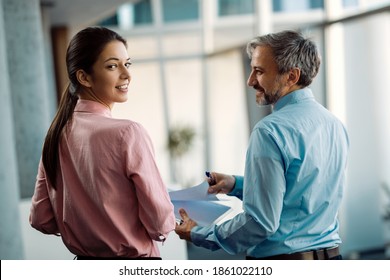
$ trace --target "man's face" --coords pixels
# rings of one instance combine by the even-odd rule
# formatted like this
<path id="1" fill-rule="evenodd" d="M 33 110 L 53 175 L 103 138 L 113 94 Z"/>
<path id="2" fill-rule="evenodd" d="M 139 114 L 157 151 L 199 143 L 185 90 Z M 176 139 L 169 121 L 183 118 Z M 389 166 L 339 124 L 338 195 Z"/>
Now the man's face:
<path id="1" fill-rule="evenodd" d="M 252 52 L 251 65 L 251 72 L 247 82 L 248 86 L 253 87 L 256 91 L 256 102 L 259 106 L 275 104 L 278 99 L 285 94 L 284 80 L 286 79 L 285 75 L 279 74 L 277 65 L 274 60 L 274 56 L 271 48 L 267 46 L 259 46 Z"/>

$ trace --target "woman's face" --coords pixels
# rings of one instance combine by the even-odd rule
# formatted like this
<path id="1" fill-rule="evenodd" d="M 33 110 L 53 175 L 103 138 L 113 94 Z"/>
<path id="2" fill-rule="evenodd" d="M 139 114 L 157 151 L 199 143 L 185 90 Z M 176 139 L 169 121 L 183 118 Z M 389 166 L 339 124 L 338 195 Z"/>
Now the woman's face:
<path id="1" fill-rule="evenodd" d="M 129 70 L 131 63 L 125 45 L 119 41 L 113 41 L 107 44 L 92 67 L 92 73 L 88 75 L 89 77 L 89 87 L 88 92 L 100 102 L 112 108 L 115 102 L 121 103 L 127 101 L 128 87 L 131 80 L 131 76 Z"/>

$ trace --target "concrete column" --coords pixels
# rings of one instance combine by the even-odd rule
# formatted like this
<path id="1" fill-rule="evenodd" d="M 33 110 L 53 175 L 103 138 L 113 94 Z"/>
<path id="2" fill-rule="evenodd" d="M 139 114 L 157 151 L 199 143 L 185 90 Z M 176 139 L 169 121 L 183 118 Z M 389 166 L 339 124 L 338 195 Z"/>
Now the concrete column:
<path id="1" fill-rule="evenodd" d="M 272 32 L 273 28 L 273 20 L 272 22 L 273 8 L 272 1 L 270 0 L 256 0 L 255 3 L 255 16 L 256 14 L 255 21 L 255 35 L 264 35 L 269 33 Z"/>
<path id="2" fill-rule="evenodd" d="M 364 27 L 367 31 L 368 37 L 368 44 L 365 54 L 368 61 L 372 63 L 370 69 L 372 80 L 369 81 L 366 100 L 370 100 L 374 109 L 372 124 L 375 124 L 375 135 L 378 152 L 376 162 L 376 169 L 378 173 L 377 179 L 380 187 L 378 197 L 380 197 L 380 207 L 379 212 L 380 220 L 384 233 L 383 238 L 383 243 L 385 247 L 385 257 L 390 259 L 390 219 L 384 219 L 384 213 L 390 209 L 390 147 L 388 143 L 390 143 L 390 128 L 389 124 L 390 116 L 390 110 L 387 108 L 390 103 L 390 97 L 388 93 L 390 86 L 390 70 L 388 66 L 390 65 L 390 36 L 388 32 L 390 29 L 390 21 L 389 12 L 378 15 L 367 20 Z M 372 187 L 372 192 L 377 191 L 378 185 Z"/>
<path id="3" fill-rule="evenodd" d="M 19 202 L 19 190 L 16 159 L 16 149 L 14 143 L 12 108 L 11 94 L 9 84 L 7 62 L 7 56 L 5 42 L 5 36 L 2 3 L 3 0 L 0 0 L 0 74 L 0 99 L 3 105 L 0 111 L 0 177 L 0 259 L 23 259 L 23 246 L 22 242 L 18 202 Z"/>
<path id="4" fill-rule="evenodd" d="M 345 63 L 346 107 L 347 125 L 350 138 L 350 147 L 346 189 L 340 219 L 342 237 L 345 236 L 342 248 L 356 257 L 356 253 L 381 247 L 390 240 L 389 224 L 381 219 L 385 209 L 385 203 L 390 203 L 382 186 L 390 182 L 389 170 L 390 166 L 390 149 L 388 144 L 390 139 L 389 116 L 388 105 L 390 101 L 388 90 L 390 83 L 388 78 L 390 73 L 388 67 L 390 60 L 389 50 L 390 44 L 390 38 L 387 31 L 390 26 L 388 13 L 382 13 L 357 20 L 353 22 L 345 23 L 345 55 L 343 59 Z M 357 82 L 357 77 L 361 77 Z"/>
<path id="5" fill-rule="evenodd" d="M 203 129 L 202 133 L 204 138 L 204 170 L 211 170 L 211 164 L 213 155 L 211 149 L 211 132 L 210 123 L 212 122 L 211 113 L 212 108 L 210 103 L 211 99 L 209 88 L 210 84 L 209 73 L 209 62 L 208 55 L 214 51 L 214 19 L 216 15 L 216 10 L 215 1 L 209 1 L 203 0 L 199 3 L 200 7 L 202 24 L 201 35 L 202 52 L 201 65 L 202 84 L 203 114 Z"/>
<path id="6" fill-rule="evenodd" d="M 330 111 L 334 114 L 344 123 L 346 123 L 346 94 L 344 53 L 345 51 L 344 40 L 345 36 L 344 31 L 344 26 L 341 22 L 325 27 L 325 59 L 327 87 L 328 91 L 327 98 L 327 104 Z M 326 0 L 324 4 L 326 16 L 328 20 L 334 20 L 340 17 L 343 13 L 343 9 L 341 1 Z"/>
<path id="7" fill-rule="evenodd" d="M 43 141 L 50 122 L 48 99 L 48 87 L 44 48 L 44 41 L 39 0 L 2 0 L 3 6 L 5 33 L 5 37 L 7 52 L 10 87 L 12 99 L 15 135 L 15 139 L 17 150 L 17 162 L 21 196 L 30 198 L 33 192 L 37 169 L 42 147 Z"/>

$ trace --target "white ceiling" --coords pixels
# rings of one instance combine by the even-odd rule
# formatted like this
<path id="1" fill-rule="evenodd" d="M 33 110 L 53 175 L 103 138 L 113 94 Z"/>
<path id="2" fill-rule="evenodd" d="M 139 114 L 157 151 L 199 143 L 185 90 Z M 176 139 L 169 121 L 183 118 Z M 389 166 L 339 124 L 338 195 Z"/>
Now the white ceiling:
<path id="1" fill-rule="evenodd" d="M 93 24 L 105 17 L 112 15 L 121 4 L 132 2 L 137 2 L 140 0 L 41 0 L 41 4 L 45 9 L 50 21 L 50 26 L 67 26 L 72 27 L 76 26 Z"/>

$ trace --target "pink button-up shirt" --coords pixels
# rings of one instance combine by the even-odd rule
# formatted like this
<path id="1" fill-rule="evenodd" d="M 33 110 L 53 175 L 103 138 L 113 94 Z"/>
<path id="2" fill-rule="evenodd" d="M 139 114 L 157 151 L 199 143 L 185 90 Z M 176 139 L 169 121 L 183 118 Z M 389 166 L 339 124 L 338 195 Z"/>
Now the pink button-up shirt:
<path id="1" fill-rule="evenodd" d="M 59 147 L 59 167 L 56 190 L 49 186 L 42 163 L 40 161 L 30 215 L 30 222 L 33 227 L 46 234 L 60 234 L 65 245 L 73 254 L 100 257 L 156 257 L 160 255 L 156 242 L 164 240 L 175 227 L 175 219 L 171 202 L 155 161 L 152 143 L 145 129 L 139 124 L 129 120 L 113 119 L 108 108 L 96 102 L 85 100 L 79 100 L 74 111 L 73 120 L 64 128 Z"/>

